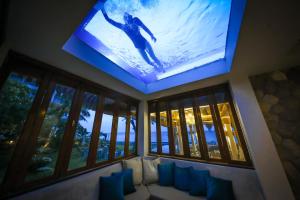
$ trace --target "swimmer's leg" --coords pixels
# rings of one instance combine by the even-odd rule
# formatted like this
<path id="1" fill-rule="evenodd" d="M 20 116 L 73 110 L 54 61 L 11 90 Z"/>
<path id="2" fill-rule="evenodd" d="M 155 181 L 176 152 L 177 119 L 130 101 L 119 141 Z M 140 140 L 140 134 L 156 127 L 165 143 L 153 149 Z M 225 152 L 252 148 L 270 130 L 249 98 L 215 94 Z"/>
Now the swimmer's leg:
<path id="1" fill-rule="evenodd" d="M 153 63 L 152 63 L 148 57 L 148 56 L 145 51 L 146 50 L 141 49 L 137 49 L 140 54 L 145 61 L 150 65 L 155 67 Z"/>
<path id="2" fill-rule="evenodd" d="M 152 58 L 155 63 L 159 66 L 160 70 L 165 71 L 163 67 L 163 66 L 159 60 L 156 56 L 151 46 L 147 40 L 146 42 L 146 50 L 151 58 Z"/>

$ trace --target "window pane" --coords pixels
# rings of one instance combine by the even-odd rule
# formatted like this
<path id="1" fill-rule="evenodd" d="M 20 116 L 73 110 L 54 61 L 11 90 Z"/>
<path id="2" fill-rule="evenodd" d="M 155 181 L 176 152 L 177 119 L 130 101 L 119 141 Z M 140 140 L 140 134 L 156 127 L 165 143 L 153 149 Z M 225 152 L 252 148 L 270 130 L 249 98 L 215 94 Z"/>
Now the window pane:
<path id="1" fill-rule="evenodd" d="M 131 109 L 130 114 L 131 112 L 130 117 L 130 125 L 129 142 L 129 153 L 133 154 L 134 153 L 136 152 L 136 129 L 137 131 L 136 126 L 137 128 L 136 119 L 137 114 L 136 111 L 137 113 L 136 107 L 132 106 Z"/>
<path id="2" fill-rule="evenodd" d="M 218 143 L 217 139 L 216 132 L 213 122 L 212 114 L 211 113 L 210 106 L 208 105 L 204 106 L 200 106 L 201 116 L 202 119 L 204 132 L 208 150 L 209 158 L 216 159 L 221 159 L 221 157 Z"/>
<path id="3" fill-rule="evenodd" d="M 171 110 L 172 119 L 172 123 L 174 139 L 175 150 L 175 154 L 179 155 L 183 155 L 184 153 L 183 149 L 182 134 L 181 130 L 180 121 L 179 111 L 177 110 Z"/>
<path id="4" fill-rule="evenodd" d="M 226 139 L 230 154 L 232 160 L 245 161 L 244 153 L 241 145 L 236 126 L 234 121 L 229 103 L 220 103 L 219 105 L 218 103 L 218 108 L 220 115 Z"/>
<path id="5" fill-rule="evenodd" d="M 160 113 L 160 122 L 161 130 L 162 146 L 162 153 L 169 153 L 169 142 L 168 133 L 167 116 L 167 112 L 165 111 L 161 112 Z"/>
<path id="6" fill-rule="evenodd" d="M 75 90 L 72 88 L 58 84 L 57 84 L 53 92 L 50 103 L 47 110 L 40 132 L 38 136 L 35 151 L 30 164 L 26 178 L 26 181 L 30 181 L 38 179 L 52 175 L 54 171 L 63 136 L 71 107 L 73 97 Z"/>
<path id="7" fill-rule="evenodd" d="M 123 103 L 120 103 L 119 110 L 118 123 L 117 132 L 116 143 L 115 158 L 124 157 L 125 138 L 126 128 L 126 120 L 127 104 Z"/>
<path id="8" fill-rule="evenodd" d="M 109 152 L 111 135 L 112 126 L 113 118 L 113 110 L 114 100 L 113 100 L 109 98 L 105 98 L 104 103 L 104 109 L 102 117 L 101 127 L 100 131 L 99 138 L 97 153 L 97 157 L 96 162 L 99 162 L 108 160 L 109 156 Z"/>
<path id="9" fill-rule="evenodd" d="M 18 74 L 12 72 L 4 84 L 0 94 L 0 161 L 0 183 L 2 182 L 6 169 L 16 145 L 24 123 L 27 117 L 29 111 L 38 89 L 38 83 L 36 79 Z"/>
<path id="10" fill-rule="evenodd" d="M 97 95 L 88 92 L 84 92 L 84 100 L 82 105 L 78 123 L 77 124 L 76 130 L 74 136 L 74 141 L 72 149 L 71 156 L 68 169 L 70 170 L 86 166 L 86 163 L 89 151 L 89 147 L 91 139 L 94 120 L 98 99 Z"/>
<path id="11" fill-rule="evenodd" d="M 150 113 L 150 125 L 151 141 L 151 152 L 157 152 L 157 132 L 156 125 L 157 127 L 156 118 L 156 113 Z"/>
<path id="12" fill-rule="evenodd" d="M 188 137 L 189 146 L 190 150 L 190 153 L 192 157 L 200 157 L 200 153 L 198 136 L 197 133 L 196 129 L 195 120 L 193 109 L 194 108 L 185 108 L 184 110 L 186 122 Z"/>

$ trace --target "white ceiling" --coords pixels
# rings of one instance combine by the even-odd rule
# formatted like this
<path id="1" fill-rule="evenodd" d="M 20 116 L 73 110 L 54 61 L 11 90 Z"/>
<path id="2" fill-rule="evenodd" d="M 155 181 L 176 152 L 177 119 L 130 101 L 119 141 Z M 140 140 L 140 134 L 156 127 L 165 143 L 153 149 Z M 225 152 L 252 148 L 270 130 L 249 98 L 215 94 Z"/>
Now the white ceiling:
<path id="1" fill-rule="evenodd" d="M 275 1 L 273 0 L 248 0 L 248 2 L 237 48 L 233 67 L 235 71 L 243 71 L 248 74 L 255 74 L 272 70 L 279 67 L 280 68 L 292 65 L 300 64 L 300 5 L 300 1 L 294 0 Z M 298 45 L 297 49 L 292 50 L 296 45 Z"/>

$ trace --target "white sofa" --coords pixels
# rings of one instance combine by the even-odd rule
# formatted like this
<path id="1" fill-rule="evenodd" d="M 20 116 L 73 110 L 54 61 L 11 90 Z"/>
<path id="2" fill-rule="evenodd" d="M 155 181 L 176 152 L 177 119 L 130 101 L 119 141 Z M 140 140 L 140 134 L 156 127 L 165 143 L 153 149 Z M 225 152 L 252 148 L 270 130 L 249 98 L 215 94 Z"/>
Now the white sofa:
<path id="1" fill-rule="evenodd" d="M 63 200 L 95 200 L 99 199 L 99 176 L 110 176 L 112 172 L 117 172 L 122 170 L 121 162 L 113 165 L 97 170 L 57 183 L 43 188 L 14 197 L 11 199 L 18 200 Z M 237 200 L 260 200 L 264 199 L 258 179 L 255 170 L 222 166 L 188 161 L 165 158 L 161 158 L 161 163 L 170 162 L 175 162 L 177 165 L 182 167 L 187 166 L 192 166 L 196 169 L 205 169 L 209 170 L 212 176 L 223 178 L 223 179 L 232 180 L 234 192 Z M 178 190 L 173 187 L 168 187 L 160 186 L 156 184 L 136 186 L 137 192 L 125 196 L 125 200 L 145 200 L 149 199 L 181 200 L 200 200 L 206 198 L 191 196 L 186 192 Z"/>

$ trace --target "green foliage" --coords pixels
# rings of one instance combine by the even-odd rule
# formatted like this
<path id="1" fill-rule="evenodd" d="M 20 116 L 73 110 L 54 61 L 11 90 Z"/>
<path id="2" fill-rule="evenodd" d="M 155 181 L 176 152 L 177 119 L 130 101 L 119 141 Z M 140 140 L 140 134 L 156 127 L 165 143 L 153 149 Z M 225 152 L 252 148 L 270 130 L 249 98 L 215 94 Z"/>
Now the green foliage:
<path id="1" fill-rule="evenodd" d="M 5 84 L 1 92 L 0 99 L 0 132 L 1 136 L 5 138 L 5 140 L 10 140 L 15 138 L 20 131 L 22 127 L 32 103 L 36 90 L 32 89 L 25 84 L 13 79 L 8 79 Z"/>

